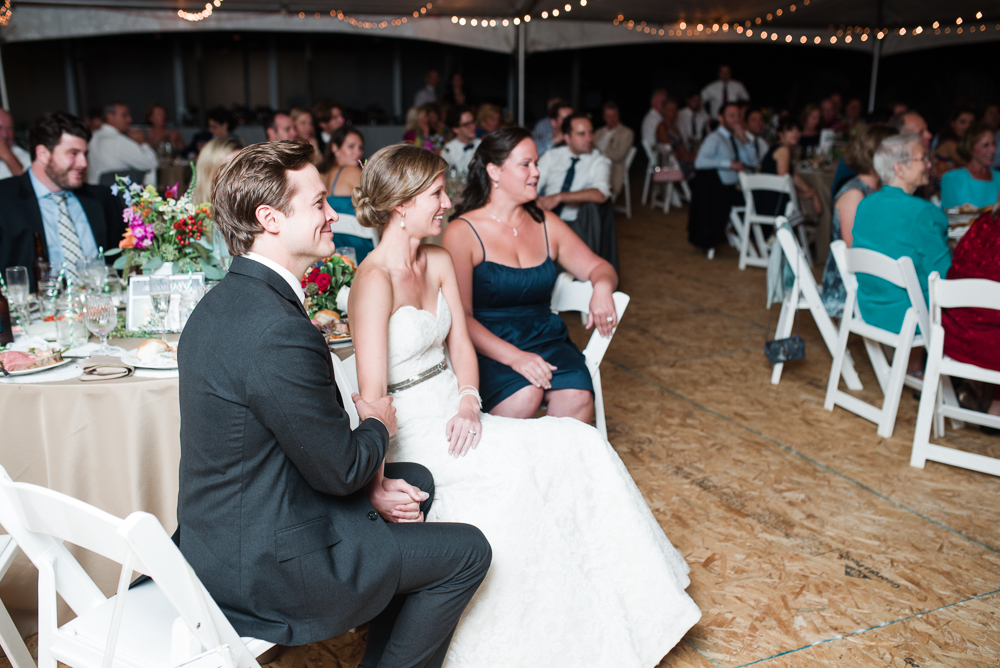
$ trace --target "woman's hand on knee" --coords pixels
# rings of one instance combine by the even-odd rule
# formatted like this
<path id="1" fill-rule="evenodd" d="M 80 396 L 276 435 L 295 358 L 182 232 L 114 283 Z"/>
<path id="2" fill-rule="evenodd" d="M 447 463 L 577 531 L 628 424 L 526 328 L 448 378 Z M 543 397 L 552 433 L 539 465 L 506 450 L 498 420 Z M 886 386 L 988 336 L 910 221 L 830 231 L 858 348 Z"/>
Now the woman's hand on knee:
<path id="1" fill-rule="evenodd" d="M 550 364 L 543 358 L 537 354 L 521 351 L 510 366 L 529 381 L 533 386 L 543 389 L 551 389 L 552 371 L 557 370 L 558 367 Z"/>

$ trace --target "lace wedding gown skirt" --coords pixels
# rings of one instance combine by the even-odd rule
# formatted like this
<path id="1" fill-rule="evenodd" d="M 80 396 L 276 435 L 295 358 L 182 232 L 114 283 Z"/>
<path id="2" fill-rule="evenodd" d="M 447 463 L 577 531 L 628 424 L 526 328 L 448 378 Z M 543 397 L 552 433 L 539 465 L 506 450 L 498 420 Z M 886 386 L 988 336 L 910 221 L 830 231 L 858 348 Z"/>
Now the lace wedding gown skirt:
<path id="1" fill-rule="evenodd" d="M 700 617 L 700 611 L 686 592 L 689 567 L 664 534 L 616 453 L 594 428 L 570 418 L 513 419 L 482 415 L 482 438 L 476 449 L 457 459 L 448 455 L 445 424 L 459 410 L 458 383 L 451 369 L 392 396 L 400 429 L 390 444 L 388 460 L 418 462 L 429 468 L 435 478 L 435 498 L 427 521 L 469 523 L 483 530 L 493 549 L 492 567 L 457 628 L 444 665 L 448 668 L 556 668 L 653 668 Z M 426 371 L 444 358 L 443 344 L 452 323 L 447 304 L 439 292 L 436 314 L 409 306 L 398 309 L 389 320 L 389 384 L 398 383 Z"/>

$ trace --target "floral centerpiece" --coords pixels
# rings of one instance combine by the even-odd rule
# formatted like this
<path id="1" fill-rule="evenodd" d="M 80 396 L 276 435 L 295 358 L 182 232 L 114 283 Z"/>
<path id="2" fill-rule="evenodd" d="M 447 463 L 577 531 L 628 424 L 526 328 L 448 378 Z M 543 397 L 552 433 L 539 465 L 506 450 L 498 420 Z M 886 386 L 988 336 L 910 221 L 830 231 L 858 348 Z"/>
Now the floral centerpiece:
<path id="1" fill-rule="evenodd" d="M 343 255 L 335 254 L 311 266 L 306 272 L 301 282 L 306 295 L 306 310 L 311 319 L 318 322 L 317 315 L 324 311 L 336 313 L 340 317 L 346 317 L 346 296 L 353 281 L 357 268 L 353 261 Z"/>
<path id="2" fill-rule="evenodd" d="M 134 183 L 127 177 L 118 177 L 111 191 L 116 195 L 122 192 L 126 205 L 123 216 L 127 227 L 118 248 L 107 251 L 106 256 L 121 254 L 114 264 L 115 269 L 123 270 L 126 275 L 131 267 L 141 267 L 144 272 L 152 272 L 169 263 L 173 273 L 203 272 L 208 280 L 219 280 L 226 274 L 221 263 L 203 243 L 212 227 L 210 204 L 204 203 L 196 206 L 192 200 L 196 175 L 185 195 L 177 198 L 178 184 L 166 190 L 166 197 L 162 197 L 153 186 L 143 186 Z"/>

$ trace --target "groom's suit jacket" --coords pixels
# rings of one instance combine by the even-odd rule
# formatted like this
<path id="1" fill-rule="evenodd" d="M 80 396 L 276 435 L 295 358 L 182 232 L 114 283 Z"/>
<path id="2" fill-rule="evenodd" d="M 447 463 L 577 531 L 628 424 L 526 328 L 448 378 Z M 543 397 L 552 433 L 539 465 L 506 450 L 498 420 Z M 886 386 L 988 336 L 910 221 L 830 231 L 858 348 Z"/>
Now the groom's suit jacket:
<path id="1" fill-rule="evenodd" d="M 291 287 L 278 274 L 256 261 L 237 257 L 226 277 L 204 297 L 189 318 L 178 346 L 181 422 L 181 453 L 178 515 L 181 551 L 239 633 L 281 644 L 298 645 L 328 639 L 372 618 L 386 606 L 395 592 L 401 568 L 399 549 L 362 489 L 378 471 L 389 441 L 387 429 L 376 419 L 367 419 L 353 433 L 335 382 L 330 353 L 321 334 L 310 322 Z"/>

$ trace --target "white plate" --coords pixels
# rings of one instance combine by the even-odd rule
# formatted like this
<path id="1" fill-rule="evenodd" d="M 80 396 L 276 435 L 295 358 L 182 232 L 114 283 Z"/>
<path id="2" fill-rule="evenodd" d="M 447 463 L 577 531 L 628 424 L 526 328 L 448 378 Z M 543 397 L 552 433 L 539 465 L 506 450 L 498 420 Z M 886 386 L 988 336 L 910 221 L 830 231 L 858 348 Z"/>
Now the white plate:
<path id="1" fill-rule="evenodd" d="M 55 369 L 77 361 L 73 359 L 63 359 L 63 360 L 54 364 L 41 367 L 17 371 L 8 371 L 10 377 L 29 375 Z"/>
<path id="2" fill-rule="evenodd" d="M 177 362 L 172 356 L 173 353 L 161 353 L 155 360 L 146 362 L 139 360 L 134 351 L 129 351 L 121 356 L 122 362 L 137 368 L 168 370 L 173 370 L 178 369 Z"/>
<path id="3" fill-rule="evenodd" d="M 339 338 L 331 340 L 327 340 L 328 346 L 330 349 L 344 347 L 352 344 L 352 338 L 353 337 L 349 336 L 345 338 Z"/>

